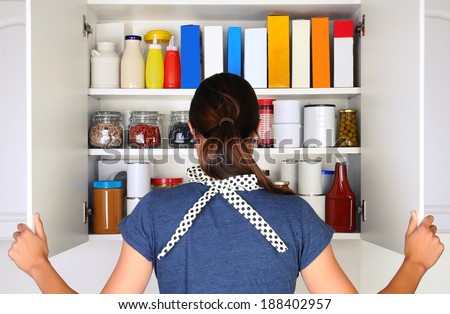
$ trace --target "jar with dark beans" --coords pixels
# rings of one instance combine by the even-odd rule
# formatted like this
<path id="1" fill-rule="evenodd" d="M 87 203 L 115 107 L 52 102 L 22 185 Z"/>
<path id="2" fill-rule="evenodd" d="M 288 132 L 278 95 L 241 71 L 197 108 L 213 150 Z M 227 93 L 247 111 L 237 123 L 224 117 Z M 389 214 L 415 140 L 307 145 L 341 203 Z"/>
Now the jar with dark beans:
<path id="1" fill-rule="evenodd" d="M 130 113 L 129 126 L 129 130 L 128 139 L 130 147 L 135 148 L 158 148 L 161 144 L 161 115 L 156 111 L 133 111 Z"/>
<path id="2" fill-rule="evenodd" d="M 123 143 L 123 131 L 122 116 L 120 112 L 110 111 L 98 111 L 93 114 L 92 119 L 89 135 L 89 142 L 91 147 L 98 148 L 117 148 L 122 147 Z"/>
<path id="3" fill-rule="evenodd" d="M 190 148 L 194 147 L 194 140 L 189 127 L 188 123 L 189 111 L 171 111 L 169 123 L 169 146 L 175 148 Z"/>

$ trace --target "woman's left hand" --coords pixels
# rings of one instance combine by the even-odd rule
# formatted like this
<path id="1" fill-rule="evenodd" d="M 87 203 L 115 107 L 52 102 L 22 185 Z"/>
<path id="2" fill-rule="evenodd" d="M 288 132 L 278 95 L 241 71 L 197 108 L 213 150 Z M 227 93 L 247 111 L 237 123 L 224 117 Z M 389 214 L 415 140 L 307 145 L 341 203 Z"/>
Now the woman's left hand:
<path id="1" fill-rule="evenodd" d="M 27 225 L 22 223 L 17 226 L 18 231 L 14 232 L 13 236 L 15 240 L 12 244 L 8 252 L 8 255 L 21 270 L 32 276 L 33 270 L 49 262 L 48 257 L 49 252 L 47 242 L 46 233 L 45 235 L 43 224 L 38 213 L 36 213 L 34 217 L 35 232 L 32 231 Z"/>

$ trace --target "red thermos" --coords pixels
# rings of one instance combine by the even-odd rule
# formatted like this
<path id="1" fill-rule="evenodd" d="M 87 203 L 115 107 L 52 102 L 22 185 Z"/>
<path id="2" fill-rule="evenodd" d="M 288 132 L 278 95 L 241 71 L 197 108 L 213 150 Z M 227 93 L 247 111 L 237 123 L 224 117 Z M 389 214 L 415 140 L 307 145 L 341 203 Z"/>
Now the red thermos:
<path id="1" fill-rule="evenodd" d="M 356 198 L 349 184 L 347 176 L 347 170 L 346 163 L 341 163 L 337 162 L 335 166 L 335 174 L 332 186 L 326 196 L 326 209 L 325 222 L 329 225 L 337 232 L 352 232 L 355 230 L 356 210 Z"/>
<path id="2" fill-rule="evenodd" d="M 169 44 L 166 49 L 166 52 L 164 64 L 164 81 L 163 88 L 180 88 L 181 80 L 181 76 L 180 59 L 178 49 L 174 44 L 174 36 L 172 36 L 170 40 Z"/>

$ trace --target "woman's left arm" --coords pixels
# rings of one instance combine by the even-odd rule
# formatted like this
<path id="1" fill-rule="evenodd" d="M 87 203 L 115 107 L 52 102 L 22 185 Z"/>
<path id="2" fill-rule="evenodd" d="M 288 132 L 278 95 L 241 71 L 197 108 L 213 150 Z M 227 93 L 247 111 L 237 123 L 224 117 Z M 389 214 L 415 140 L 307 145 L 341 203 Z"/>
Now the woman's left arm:
<path id="1" fill-rule="evenodd" d="M 310 293 L 330 294 L 343 293 L 357 293 L 357 290 L 343 271 L 337 261 L 334 254 L 331 244 L 329 244 L 316 259 L 301 271 L 301 274 L 305 284 Z"/>

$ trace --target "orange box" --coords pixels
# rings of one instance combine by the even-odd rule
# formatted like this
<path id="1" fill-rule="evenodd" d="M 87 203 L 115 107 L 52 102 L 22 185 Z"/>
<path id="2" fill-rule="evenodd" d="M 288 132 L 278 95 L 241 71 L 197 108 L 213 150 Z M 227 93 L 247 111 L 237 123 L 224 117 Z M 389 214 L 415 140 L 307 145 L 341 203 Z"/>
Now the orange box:
<path id="1" fill-rule="evenodd" d="M 273 16 L 268 16 L 267 19 L 268 45 L 268 88 L 290 88 L 290 25 L 289 16 Z"/>
<path id="2" fill-rule="evenodd" d="M 329 26 L 329 21 L 328 17 L 311 18 L 311 35 L 312 79 L 312 88 L 330 88 L 331 84 L 330 73 L 330 49 Z"/>

